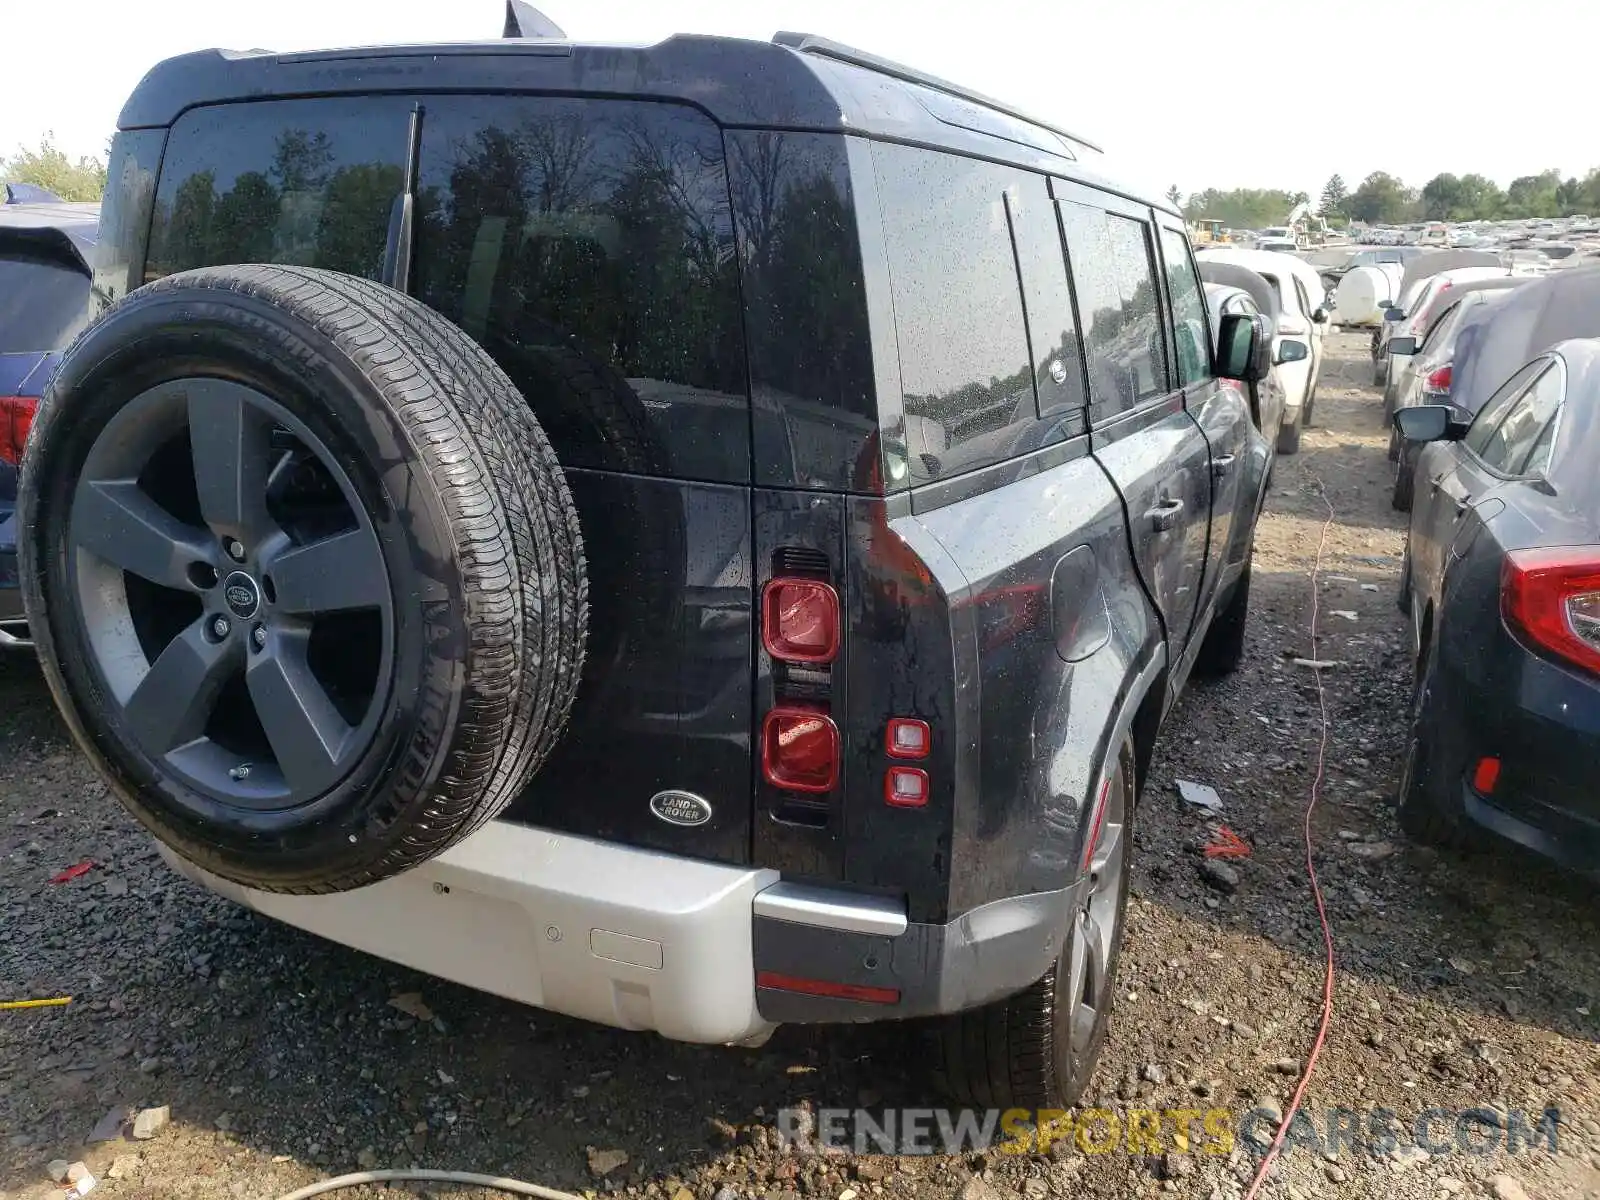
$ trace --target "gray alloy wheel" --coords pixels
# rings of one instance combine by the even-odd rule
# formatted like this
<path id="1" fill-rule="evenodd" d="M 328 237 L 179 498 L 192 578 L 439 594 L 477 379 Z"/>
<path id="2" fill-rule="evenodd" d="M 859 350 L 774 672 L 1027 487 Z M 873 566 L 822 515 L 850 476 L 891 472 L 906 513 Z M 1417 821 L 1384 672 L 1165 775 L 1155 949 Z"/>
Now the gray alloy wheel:
<path id="1" fill-rule="evenodd" d="M 130 400 L 92 443 L 73 495 L 69 523 L 69 570 L 94 660 L 135 744 L 189 786 L 235 806 L 269 811 L 294 808 L 328 791 L 369 745 L 392 674 L 393 607 L 379 539 L 344 469 L 316 436 L 284 407 L 251 387 L 221 379 L 192 377 L 160 384 Z"/>
<path id="2" fill-rule="evenodd" d="M 1090 858 L 1090 877 L 1074 919 L 1074 933 L 1066 959 L 1066 970 L 1056 969 L 1056 1005 L 1066 1013 L 1067 1046 L 1073 1058 L 1073 1075 L 1079 1075 L 1086 1063 L 1091 1070 L 1110 1008 L 1114 967 L 1122 933 L 1126 848 L 1123 840 L 1129 836 L 1128 815 L 1131 788 L 1120 758 L 1108 788 L 1105 809 Z"/>

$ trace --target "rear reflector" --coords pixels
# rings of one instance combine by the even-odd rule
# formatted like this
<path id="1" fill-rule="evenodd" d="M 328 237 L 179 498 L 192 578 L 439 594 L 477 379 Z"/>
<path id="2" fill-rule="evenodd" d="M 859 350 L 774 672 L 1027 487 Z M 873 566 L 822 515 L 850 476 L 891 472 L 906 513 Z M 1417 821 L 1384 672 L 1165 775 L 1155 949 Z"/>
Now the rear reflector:
<path id="1" fill-rule="evenodd" d="M 1492 795 L 1500 774 L 1501 764 L 1499 759 L 1492 757 L 1483 757 L 1479 761 L 1474 772 L 1472 783 L 1473 788 L 1482 795 Z"/>
<path id="2" fill-rule="evenodd" d="M 900 1001 L 900 989 L 815 980 L 791 976 L 769 971 L 758 971 L 756 979 L 758 987 L 810 995 L 881 1004 L 894 1004 Z"/>
<path id="3" fill-rule="evenodd" d="M 19 466 L 34 417 L 38 401 L 36 397 L 16 396 L 0 396 L 0 459 Z"/>
<path id="4" fill-rule="evenodd" d="M 827 793 L 835 787 L 839 773 L 840 737 L 836 724 L 824 713 L 797 705 L 771 709 L 764 722 L 762 736 L 762 770 L 767 783 L 785 790 L 812 793 Z"/>
<path id="5" fill-rule="evenodd" d="M 831 663 L 838 653 L 840 639 L 840 606 L 837 592 L 826 582 L 803 578 L 780 578 L 769 581 L 763 592 L 762 617 L 763 644 L 771 656 L 782 661 L 811 664 Z"/>
<path id="6" fill-rule="evenodd" d="M 924 808 L 929 800 L 930 786 L 928 773 L 918 768 L 906 767 L 891 767 L 885 774 L 885 802 L 891 806 L 905 808 Z"/>
<path id="7" fill-rule="evenodd" d="M 885 750 L 890 757 L 902 759 L 921 759 L 927 757 L 931 747 L 931 729 L 925 721 L 906 718 L 893 718 L 888 722 Z"/>
<path id="8" fill-rule="evenodd" d="M 1539 648 L 1577 666 L 1600 675 L 1600 546 L 1534 548 L 1509 552 L 1502 570 L 1501 610 L 1505 623 Z"/>
<path id="9" fill-rule="evenodd" d="M 1080 869 L 1085 871 L 1089 868 L 1103 820 L 1112 779 L 1107 778 L 1103 784 L 1096 802 L 1092 822 L 1084 846 Z"/>
<path id="10" fill-rule="evenodd" d="M 1422 385 L 1425 392 L 1437 395 L 1448 394 L 1452 385 L 1453 365 L 1448 363 L 1430 372 L 1425 378 Z"/>

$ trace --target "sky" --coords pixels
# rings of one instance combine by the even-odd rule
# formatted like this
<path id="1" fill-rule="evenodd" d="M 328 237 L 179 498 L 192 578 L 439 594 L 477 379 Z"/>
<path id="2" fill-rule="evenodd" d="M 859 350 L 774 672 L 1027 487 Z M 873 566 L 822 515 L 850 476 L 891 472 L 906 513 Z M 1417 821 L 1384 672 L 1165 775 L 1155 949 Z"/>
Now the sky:
<path id="1" fill-rule="evenodd" d="M 1552 167 L 1577 176 L 1600 163 L 1590 82 L 1558 47 L 1591 45 L 1600 30 L 1600 6 L 1521 0 L 1512 8 L 1485 0 L 1060 0 L 941 5 L 898 0 L 543 0 L 542 9 L 576 40 L 652 42 L 678 31 L 767 39 L 780 28 L 825 35 L 988 93 L 1104 145 L 1137 181 L 1189 193 L 1209 187 L 1279 187 L 1316 196 L 1335 171 L 1351 189 L 1372 170 L 1386 170 L 1416 187 L 1441 171 L 1484 173 L 1499 184 Z M 0 157 L 51 132 L 68 155 L 102 154 L 123 101 L 148 66 L 171 55 L 208 47 L 291 50 L 384 43 L 465 41 L 500 35 L 504 0 L 2 0 L 7 45 L 5 103 L 0 105 Z M 1482 69 L 1491 82 L 1453 89 L 1451 78 Z"/>

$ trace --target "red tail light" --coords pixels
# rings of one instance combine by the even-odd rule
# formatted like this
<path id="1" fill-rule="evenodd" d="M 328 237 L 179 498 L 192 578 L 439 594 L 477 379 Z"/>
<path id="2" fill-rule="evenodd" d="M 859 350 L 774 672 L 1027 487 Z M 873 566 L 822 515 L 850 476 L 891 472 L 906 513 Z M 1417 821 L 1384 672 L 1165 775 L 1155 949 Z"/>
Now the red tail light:
<path id="1" fill-rule="evenodd" d="M 840 605 L 837 593 L 828 583 L 808 578 L 774 578 L 763 590 L 762 619 L 763 642 L 770 655 L 783 661 L 810 664 L 830 664 L 838 653 L 840 638 Z"/>
<path id="2" fill-rule="evenodd" d="M 1600 546 L 1538 548 L 1509 552 L 1502 570 L 1502 615 L 1507 624 L 1539 648 L 1588 671 L 1600 674 Z"/>
<path id="3" fill-rule="evenodd" d="M 15 465 L 20 465 L 27 438 L 36 412 L 37 398 L 22 396 L 0 396 L 0 459 Z"/>
<path id="4" fill-rule="evenodd" d="M 1446 364 L 1429 373 L 1423 380 L 1423 391 L 1434 394 L 1448 394 L 1452 385 L 1453 371 L 1453 364 Z"/>
<path id="5" fill-rule="evenodd" d="M 838 780 L 840 757 L 840 735 L 836 725 L 826 713 L 813 708 L 790 705 L 774 708 L 767 714 L 762 730 L 762 766 L 765 779 L 775 787 L 794 792 L 825 793 L 833 790 Z"/>

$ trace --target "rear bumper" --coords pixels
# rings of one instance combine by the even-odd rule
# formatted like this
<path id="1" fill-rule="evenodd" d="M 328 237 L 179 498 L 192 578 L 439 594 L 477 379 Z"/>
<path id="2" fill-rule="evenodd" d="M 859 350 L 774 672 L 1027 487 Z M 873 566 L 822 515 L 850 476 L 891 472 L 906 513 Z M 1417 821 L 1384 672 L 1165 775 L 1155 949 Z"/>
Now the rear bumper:
<path id="1" fill-rule="evenodd" d="M 972 911 L 948 925 L 910 923 L 902 901 L 782 881 L 776 870 L 715 864 L 497 820 L 437 858 L 402 875 L 353 892 L 305 897 L 268 894 L 219 879 L 162 850 L 175 870 L 227 898 L 307 931 L 407 966 L 521 1002 L 619 1028 L 654 1031 L 678 1041 L 739 1044 L 761 1041 L 780 1023 L 843 1022 L 901 1018 L 967 1009 L 1022 989 L 1042 976 L 1060 952 L 1072 890 L 1007 899 Z M 893 1002 L 880 1003 L 757 986 L 757 973 L 895 992 Z"/>
<path id="2" fill-rule="evenodd" d="M 1600 872 L 1600 691 L 1600 683 L 1530 652 L 1502 630 L 1496 673 L 1478 680 L 1452 671 L 1461 717 L 1454 759 L 1460 772 L 1458 786 L 1462 812 L 1475 824 L 1577 871 Z M 1471 782 L 1478 761 L 1486 756 L 1500 760 L 1500 769 L 1491 792 L 1479 792 Z"/>

